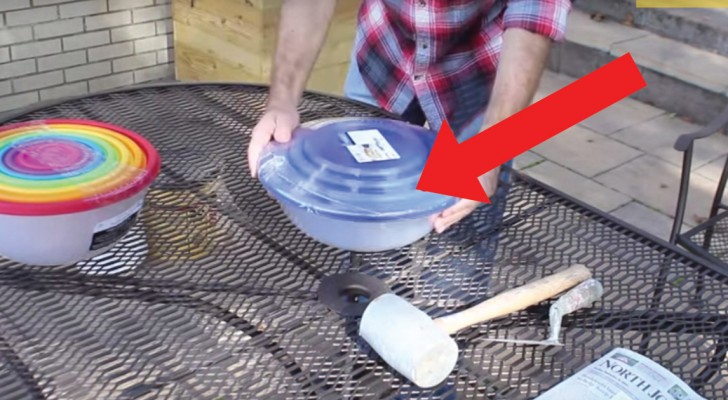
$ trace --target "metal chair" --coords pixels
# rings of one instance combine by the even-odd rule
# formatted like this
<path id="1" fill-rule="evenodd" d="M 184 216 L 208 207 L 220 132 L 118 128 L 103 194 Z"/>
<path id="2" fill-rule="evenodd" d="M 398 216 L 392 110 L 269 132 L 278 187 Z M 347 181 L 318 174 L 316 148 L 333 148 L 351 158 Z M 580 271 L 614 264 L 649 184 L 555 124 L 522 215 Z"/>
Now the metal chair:
<path id="1" fill-rule="evenodd" d="M 674 144 L 674 148 L 683 153 L 682 171 L 675 217 L 670 236 L 669 242 L 683 247 L 702 258 L 728 269 L 728 206 L 722 202 L 728 176 L 728 156 L 726 159 L 711 206 L 710 213 L 706 221 L 685 232 L 680 232 L 684 219 L 688 195 L 694 147 L 696 140 L 706 138 L 719 132 L 728 126 L 728 106 L 722 112 L 703 128 L 695 132 L 681 135 Z"/>

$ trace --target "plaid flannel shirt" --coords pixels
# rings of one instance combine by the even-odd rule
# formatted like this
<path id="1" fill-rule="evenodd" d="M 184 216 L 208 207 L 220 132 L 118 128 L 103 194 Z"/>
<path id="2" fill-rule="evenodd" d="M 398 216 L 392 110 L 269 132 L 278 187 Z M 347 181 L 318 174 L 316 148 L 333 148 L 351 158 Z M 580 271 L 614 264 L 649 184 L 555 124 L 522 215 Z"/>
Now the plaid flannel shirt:
<path id="1" fill-rule="evenodd" d="M 501 47 L 503 31 L 513 27 L 522 28 L 557 41 L 563 41 L 571 0 L 363 0 L 358 16 L 358 29 L 354 52 L 362 78 L 379 105 L 388 111 L 402 114 L 416 97 L 431 127 L 438 129 L 443 119 L 447 119 L 456 134 L 487 108 Z"/>

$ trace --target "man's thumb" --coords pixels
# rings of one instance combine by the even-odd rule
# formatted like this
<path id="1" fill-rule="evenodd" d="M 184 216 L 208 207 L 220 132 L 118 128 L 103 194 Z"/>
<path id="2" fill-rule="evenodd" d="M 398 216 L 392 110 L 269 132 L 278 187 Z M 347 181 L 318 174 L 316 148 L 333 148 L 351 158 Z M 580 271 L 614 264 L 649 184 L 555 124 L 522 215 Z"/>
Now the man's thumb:
<path id="1" fill-rule="evenodd" d="M 290 128 L 283 126 L 277 126 L 274 132 L 274 137 L 275 141 L 280 142 L 282 143 L 287 142 L 291 139 L 291 134 L 292 130 Z"/>
<path id="2" fill-rule="evenodd" d="M 289 116 L 278 116 L 276 122 L 276 126 L 274 132 L 274 137 L 275 141 L 283 143 L 287 142 L 291 139 L 293 130 L 294 130 L 295 126 L 290 120 Z"/>

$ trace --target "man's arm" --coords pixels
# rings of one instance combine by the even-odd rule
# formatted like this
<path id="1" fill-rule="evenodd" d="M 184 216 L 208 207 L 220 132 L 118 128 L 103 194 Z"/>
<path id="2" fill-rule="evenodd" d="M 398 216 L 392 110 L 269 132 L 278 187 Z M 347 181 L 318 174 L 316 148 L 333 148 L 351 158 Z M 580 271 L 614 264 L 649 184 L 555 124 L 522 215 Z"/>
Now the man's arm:
<path id="1" fill-rule="evenodd" d="M 482 131 L 517 113 L 529 106 L 538 87 L 548 56 L 552 41 L 562 41 L 565 35 L 566 19 L 571 7 L 571 0 L 508 0 L 504 21 L 505 30 L 495 79 Z M 476 209 L 479 203 L 471 200 L 464 199 L 442 213 L 434 219 L 434 226 L 437 232 L 442 232 Z M 479 177 L 484 189 L 489 196 L 494 195 L 498 185 L 500 166 Z"/>
<path id="2" fill-rule="evenodd" d="M 528 107 L 531 103 L 539 84 L 549 53 L 552 39 L 520 28 L 511 28 L 504 31 L 502 49 L 489 104 L 485 117 L 483 130 L 494 125 Z M 484 175 L 481 179 L 487 194 L 492 196 L 497 188 L 500 166 Z"/>
<path id="3" fill-rule="evenodd" d="M 486 113 L 487 120 L 486 124 L 493 125 L 529 106 L 536 91 L 547 60 L 551 42 L 562 42 L 565 38 L 568 15 L 572 7 L 572 0 L 507 0 L 507 6 L 504 15 L 503 23 L 505 27 L 499 63 L 488 109 Z"/>
<path id="4" fill-rule="evenodd" d="M 486 127 L 491 126 L 517 113 L 530 105 L 537 89 L 548 57 L 552 40 L 548 37 L 519 28 L 511 28 L 504 31 L 502 49 L 485 121 Z"/>
<path id="5" fill-rule="evenodd" d="M 493 125 L 529 106 L 536 91 L 547 60 L 551 42 L 562 42 L 565 38 L 568 15 L 572 7 L 572 0 L 508 0 L 503 22 L 505 27 L 499 63 L 488 109 L 486 113 L 486 127 Z"/>
<path id="6" fill-rule="evenodd" d="M 251 176 L 257 176 L 257 168 L 260 155 L 266 145 L 273 139 L 279 142 L 287 142 L 291 137 L 293 130 L 300 124 L 297 108 L 314 65 L 323 46 L 336 5 L 336 0 L 284 0 L 282 5 L 279 26 L 279 33 L 273 63 L 268 103 L 264 114 L 253 129 L 248 149 L 248 162 Z"/>
<path id="7" fill-rule="evenodd" d="M 503 120 L 529 106 L 536 91 L 549 53 L 551 42 L 550 38 L 519 28 L 512 28 L 505 31 L 500 58 L 488 108 L 485 117 L 483 130 Z M 477 208 L 480 203 L 472 200 L 463 199 L 436 217 L 433 222 L 435 230 L 439 233 L 444 231 Z M 488 196 L 493 196 L 497 188 L 500 171 L 500 167 L 496 167 L 479 178 Z"/>
<path id="8" fill-rule="evenodd" d="M 309 76 L 323 46 L 336 5 L 336 0 L 284 0 L 281 10 L 279 32 L 272 70 L 269 103 L 270 107 L 286 107 L 297 106 L 300 100 Z"/>

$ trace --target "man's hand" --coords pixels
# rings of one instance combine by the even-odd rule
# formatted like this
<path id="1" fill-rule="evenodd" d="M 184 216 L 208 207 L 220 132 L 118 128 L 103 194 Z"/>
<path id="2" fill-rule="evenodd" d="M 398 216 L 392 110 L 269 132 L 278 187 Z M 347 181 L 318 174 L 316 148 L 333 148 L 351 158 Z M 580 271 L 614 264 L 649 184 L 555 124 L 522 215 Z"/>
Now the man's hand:
<path id="1" fill-rule="evenodd" d="M 296 107 L 271 107 L 265 113 L 254 128 L 252 132 L 250 143 L 248 149 L 248 159 L 251 176 L 256 178 L 259 158 L 263 149 L 272 139 L 278 142 L 287 142 L 291 139 L 292 131 L 300 125 L 300 117 Z"/>
<path id="2" fill-rule="evenodd" d="M 442 233 L 450 227 L 464 218 L 480 206 L 482 203 L 467 199 L 462 199 L 455 204 L 432 218 L 433 227 L 437 233 Z M 490 197 L 494 195 L 498 185 L 498 177 L 500 173 L 500 166 L 482 176 L 480 180 L 487 195 Z"/>

